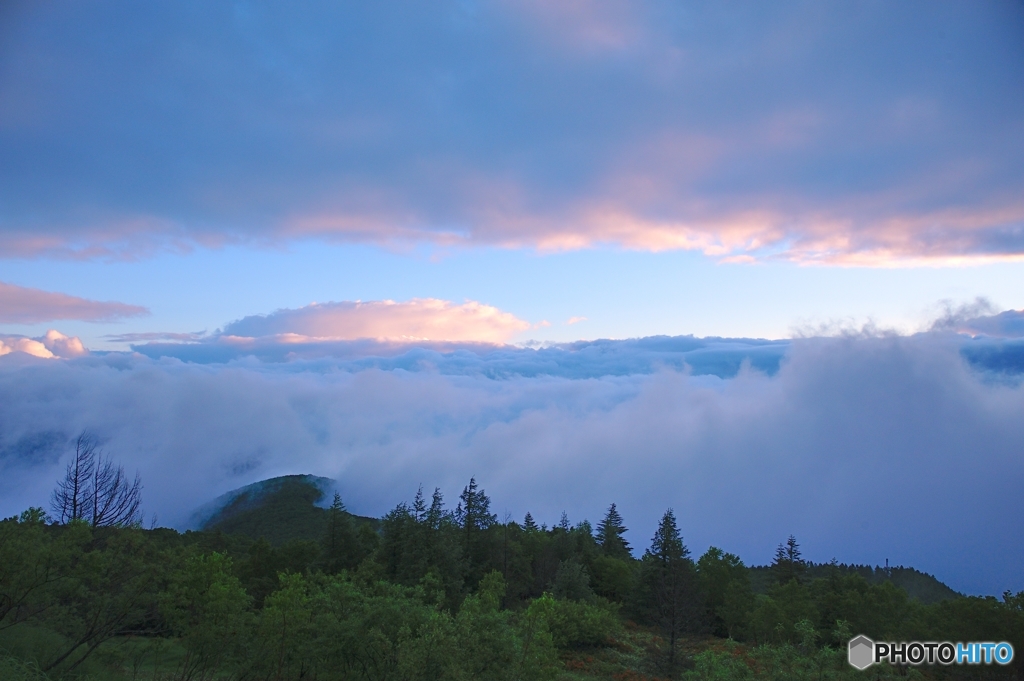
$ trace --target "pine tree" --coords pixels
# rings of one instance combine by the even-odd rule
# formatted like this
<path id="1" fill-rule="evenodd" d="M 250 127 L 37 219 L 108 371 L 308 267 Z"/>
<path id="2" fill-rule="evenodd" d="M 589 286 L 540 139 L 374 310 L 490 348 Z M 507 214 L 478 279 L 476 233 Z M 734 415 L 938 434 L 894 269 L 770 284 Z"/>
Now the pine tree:
<path id="1" fill-rule="evenodd" d="M 538 527 L 533 518 L 530 512 L 527 512 L 525 516 L 523 526 L 526 531 L 530 532 L 538 530 Z"/>
<path id="2" fill-rule="evenodd" d="M 417 522 L 421 522 L 425 520 L 427 513 L 427 509 L 423 494 L 423 490 L 422 485 L 420 485 L 413 502 L 413 514 Z"/>
<path id="3" fill-rule="evenodd" d="M 683 632 L 697 630 L 700 617 L 700 596 L 696 573 L 687 548 L 683 542 L 672 509 L 668 509 L 663 517 L 641 564 L 641 609 L 647 617 L 662 629 L 666 637 L 668 645 L 667 665 L 670 677 L 675 673 L 677 641 Z"/>
<path id="4" fill-rule="evenodd" d="M 571 528 L 571 525 L 568 518 L 567 514 L 564 510 L 561 514 L 560 520 L 558 528 L 564 532 L 568 533 Z"/>
<path id="5" fill-rule="evenodd" d="M 326 530 L 322 543 L 322 559 L 325 569 L 328 573 L 337 573 L 344 569 L 353 569 L 361 558 L 358 537 L 350 515 L 343 504 L 339 493 L 335 492 L 331 505 L 328 509 Z"/>
<path id="6" fill-rule="evenodd" d="M 441 493 L 440 489 L 435 487 L 432 497 L 431 505 L 426 514 L 426 522 L 431 528 L 436 530 L 440 528 L 443 521 L 450 519 L 450 513 L 444 510 L 443 494 Z"/>
<path id="7" fill-rule="evenodd" d="M 801 582 L 807 567 L 805 561 L 803 561 L 801 552 L 795 536 L 791 534 L 785 544 L 779 543 L 771 567 L 772 572 L 779 584 L 785 584 L 792 581 Z"/>
<path id="8" fill-rule="evenodd" d="M 456 510 L 456 521 L 462 530 L 464 554 L 468 560 L 468 577 L 470 584 L 474 584 L 485 574 L 490 554 L 489 529 L 497 523 L 497 515 L 490 513 L 490 500 L 482 489 L 478 489 L 475 478 L 471 478 L 469 485 L 465 488 L 460 496 L 460 502 Z"/>
<path id="9" fill-rule="evenodd" d="M 622 559 L 628 559 L 632 557 L 629 544 L 622 536 L 627 530 L 623 523 L 623 519 L 617 510 L 616 504 L 612 503 L 604 519 L 597 526 L 597 541 L 605 555 Z"/>

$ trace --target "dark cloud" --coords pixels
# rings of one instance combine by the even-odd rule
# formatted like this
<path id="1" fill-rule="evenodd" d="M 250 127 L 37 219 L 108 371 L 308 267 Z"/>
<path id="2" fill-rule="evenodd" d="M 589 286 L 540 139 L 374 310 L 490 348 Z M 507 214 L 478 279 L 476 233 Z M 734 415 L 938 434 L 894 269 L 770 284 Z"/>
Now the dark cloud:
<path id="1" fill-rule="evenodd" d="M 566 249 L 604 243 L 643 249 L 693 248 L 715 257 L 781 257 L 814 262 L 985 261 L 1024 253 L 1024 139 L 1020 112 L 1024 110 L 1024 11 L 1019 3 L 914 2 L 825 5 L 813 2 L 737 6 L 652 0 L 626 3 L 448 2 L 307 3 L 301 9 L 252 3 L 9 3 L 0 44 L 0 254 L 7 256 L 140 257 L 157 250 L 312 238 L 389 244 L 415 242 Z"/>
<path id="2" fill-rule="evenodd" d="M 282 474 L 307 473 L 336 479 L 348 506 L 359 513 L 380 514 L 414 494 L 417 485 L 440 486 L 452 502 L 471 475 L 482 481 L 499 513 L 520 517 L 528 510 L 551 523 L 566 509 L 571 520 L 597 519 L 612 500 L 623 510 L 634 546 L 645 547 L 664 508 L 674 506 L 688 544 L 698 553 L 711 543 L 738 553 L 748 562 L 767 563 L 775 544 L 794 532 L 811 559 L 914 565 L 969 593 L 1024 589 L 1019 570 L 1024 554 L 1021 544 L 1004 540 L 1024 532 L 1018 497 L 1024 478 L 1024 385 L 991 379 L 964 360 L 964 338 L 942 333 L 903 337 L 846 337 L 793 340 L 773 373 L 742 367 L 729 378 L 676 370 L 692 352 L 733 342 L 749 353 L 772 343 L 685 338 L 589 343 L 540 350 L 422 351 L 432 361 L 413 361 L 398 353 L 360 365 L 353 358 L 264 362 L 252 356 L 214 365 L 117 353 L 62 362 L 0 362 L 0 451 L 25 452 L 40 434 L 93 430 L 113 456 L 143 474 L 146 507 L 164 522 L 182 525 L 196 507 L 246 483 Z M 46 453 L 31 469 L 6 465 L 0 480 L 0 510 L 5 516 L 45 501 L 62 465 Z M 459 361 L 476 369 L 456 371 Z"/>

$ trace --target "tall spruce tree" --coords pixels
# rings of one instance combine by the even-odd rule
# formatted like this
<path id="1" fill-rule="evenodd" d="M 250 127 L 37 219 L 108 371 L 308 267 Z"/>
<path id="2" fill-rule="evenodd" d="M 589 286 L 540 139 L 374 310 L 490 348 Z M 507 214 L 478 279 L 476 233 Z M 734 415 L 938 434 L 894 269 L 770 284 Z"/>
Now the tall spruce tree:
<path id="1" fill-rule="evenodd" d="M 490 513 L 490 500 L 482 489 L 478 488 L 475 478 L 471 478 L 469 485 L 463 489 L 456 511 L 456 520 L 462 531 L 464 556 L 468 559 L 468 582 L 473 585 L 486 574 L 491 552 L 491 538 L 489 530 L 497 523 L 497 515 Z"/>
<path id="2" fill-rule="evenodd" d="M 539 529 L 535 521 L 530 512 L 527 512 L 524 518 L 524 522 L 523 526 L 524 530 L 530 532 L 535 531 Z"/>
<path id="3" fill-rule="evenodd" d="M 355 567 L 361 557 L 359 543 L 356 531 L 350 515 L 346 510 L 339 493 L 335 492 L 331 505 L 328 509 L 327 520 L 324 537 L 322 543 L 322 562 L 326 572 L 334 574 L 344 569 L 351 569 Z"/>
<path id="4" fill-rule="evenodd" d="M 670 677 L 675 673 L 677 665 L 676 647 L 681 634 L 688 631 L 695 631 L 699 628 L 701 607 L 698 581 L 693 562 L 689 557 L 689 551 L 683 542 L 672 509 L 668 509 L 661 520 L 650 547 L 642 559 L 640 585 L 640 610 L 643 615 L 663 631 L 668 645 L 667 656 L 667 670 Z"/>
<path id="5" fill-rule="evenodd" d="M 777 548 L 771 568 L 776 580 L 780 584 L 785 584 L 793 581 L 802 582 L 807 566 L 794 535 L 790 534 L 785 544 L 780 543 Z"/>
<path id="6" fill-rule="evenodd" d="M 612 503 L 603 520 L 598 524 L 596 537 L 603 554 L 620 559 L 628 559 L 632 557 L 629 544 L 622 536 L 627 530 L 623 523 L 623 519 L 617 510 L 616 504 Z"/>
<path id="7" fill-rule="evenodd" d="M 422 485 L 420 485 L 415 496 L 412 508 L 413 514 L 417 522 L 422 522 L 425 520 L 427 513 L 427 509 L 423 493 Z"/>

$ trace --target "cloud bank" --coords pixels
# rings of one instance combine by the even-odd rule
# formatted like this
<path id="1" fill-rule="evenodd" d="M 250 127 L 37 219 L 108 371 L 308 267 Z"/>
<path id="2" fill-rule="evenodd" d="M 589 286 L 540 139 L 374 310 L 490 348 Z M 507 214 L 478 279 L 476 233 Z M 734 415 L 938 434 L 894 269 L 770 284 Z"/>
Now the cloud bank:
<path id="1" fill-rule="evenodd" d="M 0 282 L 0 324 L 32 324 L 60 320 L 79 320 L 93 322 L 106 322 L 124 318 L 150 314 L 146 308 L 117 302 L 99 302 L 65 294 L 18 286 Z"/>
<path id="2" fill-rule="evenodd" d="M 137 258 L 159 250 L 182 251 L 231 243 L 269 244 L 312 238 L 405 247 L 415 243 L 562 250 L 606 245 L 642 250 L 693 249 L 723 260 L 786 259 L 806 263 L 865 265 L 977 263 L 1024 258 L 1024 43 L 1024 10 L 1019 3 L 916 2 L 827 5 L 811 2 L 734 7 L 715 2 L 452 2 L 359 4 L 313 3 L 302 12 L 262 5 L 83 3 L 57 9 L 36 3 L 12 5 L 0 30 L 0 152 L 0 256 L 13 257 Z"/>
<path id="3" fill-rule="evenodd" d="M 5 516 L 45 502 L 74 435 L 85 427 L 98 434 L 111 454 L 143 475 L 145 505 L 165 524 L 182 525 L 194 508 L 232 488 L 270 476 L 304 472 L 335 478 L 350 509 L 377 515 L 413 495 L 417 486 L 440 486 L 451 502 L 474 475 L 493 498 L 495 511 L 520 517 L 527 511 L 552 524 L 564 509 L 572 520 L 598 519 L 611 501 L 620 505 L 634 546 L 645 547 L 664 508 L 674 507 L 690 549 L 700 552 L 712 543 L 755 563 L 769 562 L 775 544 L 794 532 L 812 560 L 907 564 L 935 574 L 958 589 L 977 594 L 1024 588 L 1019 569 L 1024 553 L 1021 543 L 1004 541 L 1024 531 L 1018 496 L 1024 479 L 1024 387 L 1016 374 L 972 367 L 963 351 L 979 342 L 940 332 L 909 337 L 848 337 L 791 340 L 769 373 L 742 362 L 731 378 L 682 370 L 661 359 L 731 342 L 727 339 L 642 339 L 562 348 L 506 349 L 506 353 L 422 350 L 419 357 L 448 358 L 448 370 L 431 361 L 405 361 L 412 350 L 376 360 L 351 344 L 352 357 L 269 362 L 250 356 L 212 365 L 116 352 L 60 362 L 0 362 L 0 508 Z M 1004 351 L 1024 357 L 1024 347 Z"/>

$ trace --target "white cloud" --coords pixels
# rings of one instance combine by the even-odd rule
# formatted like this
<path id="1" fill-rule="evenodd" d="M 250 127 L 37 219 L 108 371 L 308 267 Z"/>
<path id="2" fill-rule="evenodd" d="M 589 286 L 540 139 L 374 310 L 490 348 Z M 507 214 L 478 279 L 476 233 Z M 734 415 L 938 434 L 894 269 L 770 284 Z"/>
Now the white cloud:
<path id="1" fill-rule="evenodd" d="M 250 358 L 215 366 L 115 354 L 58 363 L 0 366 L 0 513 L 7 515 L 45 501 L 61 466 L 61 444 L 85 427 L 99 434 L 112 455 L 143 473 L 146 507 L 167 523 L 183 523 L 193 508 L 229 489 L 276 474 L 311 473 L 336 478 L 346 502 L 355 512 L 376 515 L 414 494 L 417 485 L 440 486 L 452 501 L 471 475 L 477 477 L 500 511 L 555 521 L 564 508 L 572 520 L 597 519 L 612 500 L 623 510 L 634 546 L 645 548 L 662 511 L 674 506 L 689 546 L 699 552 L 711 543 L 738 553 L 748 562 L 767 563 L 775 544 L 794 532 L 812 560 L 908 564 L 933 573 L 960 590 L 991 593 L 1024 588 L 1018 567 L 1024 559 L 1024 546 L 1003 539 L 1024 532 L 1018 498 L 1024 479 L 1024 421 L 1024 386 L 973 370 L 962 358 L 960 337 L 929 333 L 914 337 L 798 339 L 774 375 L 742 369 L 733 379 L 668 370 L 617 375 L 571 368 L 574 362 L 600 367 L 611 350 L 618 368 L 638 365 L 628 358 L 687 339 L 655 339 L 551 352 L 545 350 L 473 355 L 478 368 L 461 374 L 439 373 L 430 358 L 390 368 L 322 360 L 269 365 Z M 510 373 L 499 368 L 510 360 L 521 367 L 563 364 L 562 375 Z M 455 349 L 446 360 L 454 365 L 469 353 Z"/>
<path id="2" fill-rule="evenodd" d="M 78 337 L 69 337 L 51 328 L 44 336 L 36 338 L 30 338 L 22 336 L 6 336 L 0 335 L 0 356 L 15 353 L 21 353 L 40 358 L 72 358 L 86 355 L 88 351 Z"/>

